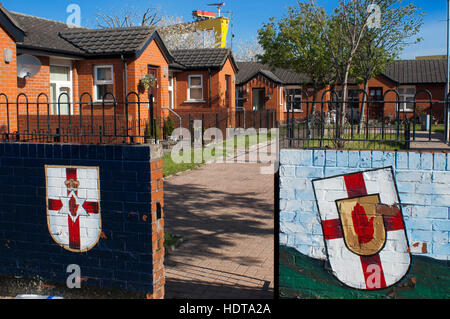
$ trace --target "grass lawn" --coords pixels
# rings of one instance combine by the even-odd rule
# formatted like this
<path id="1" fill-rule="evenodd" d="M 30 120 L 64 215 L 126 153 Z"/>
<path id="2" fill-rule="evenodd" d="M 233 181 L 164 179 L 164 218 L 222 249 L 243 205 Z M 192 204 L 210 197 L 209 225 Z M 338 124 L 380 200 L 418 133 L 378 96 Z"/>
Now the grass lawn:
<path id="1" fill-rule="evenodd" d="M 432 131 L 435 132 L 441 133 L 444 134 L 445 126 L 444 124 L 439 124 L 441 125 L 433 125 L 432 127 Z"/>
<path id="2" fill-rule="evenodd" d="M 225 140 L 223 143 L 213 144 L 207 146 L 201 149 L 195 149 L 191 150 L 189 155 L 183 152 L 179 152 L 179 157 L 184 159 L 180 162 L 173 158 L 171 152 L 163 156 L 163 161 L 164 177 L 172 176 L 184 171 L 196 169 L 207 162 L 222 159 L 226 156 L 234 153 L 236 148 L 247 148 L 253 145 L 265 142 L 270 139 L 274 139 L 269 132 L 268 134 L 260 134 L 249 136 L 236 136 L 232 139 Z"/>
<path id="3" fill-rule="evenodd" d="M 335 141 L 333 136 L 324 136 L 324 140 L 322 142 L 318 139 L 293 141 L 293 146 L 303 148 L 318 148 L 341 149 L 346 149 L 353 150 L 351 149 L 384 150 L 388 151 L 393 150 L 401 150 L 405 149 L 405 144 L 400 141 L 396 142 L 396 134 L 385 134 L 383 142 L 382 134 L 369 134 L 370 141 L 365 140 L 366 136 L 363 134 L 353 134 L 353 141 L 350 135 L 344 134 L 342 137 L 343 140 L 339 143 Z"/>
<path id="4" fill-rule="evenodd" d="M 440 261 L 421 256 L 412 256 L 412 261 L 409 273 L 399 283 L 392 287 L 374 291 L 357 290 L 346 287 L 335 278 L 330 272 L 325 269 L 325 262 L 308 257 L 291 248 L 284 246 L 280 246 L 280 262 L 279 272 L 280 298 L 318 299 L 378 299 L 411 298 L 417 299 L 428 298 L 449 298 L 450 273 L 450 269 L 445 261 Z"/>

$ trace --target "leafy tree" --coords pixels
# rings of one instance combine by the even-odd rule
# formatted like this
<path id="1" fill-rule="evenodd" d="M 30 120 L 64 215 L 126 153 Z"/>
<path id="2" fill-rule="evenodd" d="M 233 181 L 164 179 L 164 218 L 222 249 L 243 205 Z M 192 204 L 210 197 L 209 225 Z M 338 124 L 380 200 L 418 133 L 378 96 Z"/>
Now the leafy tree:
<path id="1" fill-rule="evenodd" d="M 342 90 L 342 124 L 345 120 L 346 108 L 346 102 L 348 98 L 348 81 L 359 52 L 369 49 L 369 56 L 374 62 L 370 68 L 363 69 L 375 72 L 379 71 L 380 63 L 386 65 L 387 60 L 396 56 L 406 44 L 408 39 L 417 33 L 422 23 L 420 14 L 415 6 L 411 4 L 404 6 L 401 0 L 340 0 L 339 5 L 329 17 L 325 17 L 317 6 L 315 0 L 311 0 L 311 4 L 314 9 L 315 16 L 323 31 L 335 69 L 336 79 Z M 365 72 L 365 77 L 376 74 L 371 72 Z M 375 28 L 377 33 L 371 33 L 369 28 Z M 370 8 L 376 8 L 379 12 L 374 12 Z M 367 47 L 361 50 L 362 44 Z M 383 58 L 384 53 L 388 54 Z"/>
<path id="2" fill-rule="evenodd" d="M 378 4 L 380 9 L 381 19 L 378 27 L 368 29 L 360 44 L 360 48 L 355 56 L 354 67 L 352 71 L 354 77 L 358 79 L 364 86 L 364 91 L 368 93 L 368 81 L 384 71 L 387 65 L 394 60 L 397 59 L 406 46 L 420 42 L 421 38 L 414 38 L 418 33 L 423 23 L 423 17 L 424 13 L 411 3 L 404 7 L 394 6 L 398 1 L 392 0 L 380 1 Z M 362 129 L 365 121 L 366 105 L 365 100 L 363 100 L 360 117 L 360 128 Z"/>
<path id="3" fill-rule="evenodd" d="M 298 2 L 298 7 L 289 7 L 287 15 L 277 21 L 273 18 L 258 31 L 258 39 L 264 51 L 259 57 L 263 63 L 267 64 L 274 68 L 289 68 L 299 73 L 306 75 L 308 82 L 303 85 L 311 84 L 313 88 L 313 105 L 310 111 L 314 112 L 315 108 L 315 103 L 319 91 L 329 85 L 334 77 L 331 57 L 327 48 L 328 44 L 324 35 L 325 30 L 314 15 L 319 14 L 323 20 L 327 19 L 324 9 L 315 9 L 312 4 Z"/>

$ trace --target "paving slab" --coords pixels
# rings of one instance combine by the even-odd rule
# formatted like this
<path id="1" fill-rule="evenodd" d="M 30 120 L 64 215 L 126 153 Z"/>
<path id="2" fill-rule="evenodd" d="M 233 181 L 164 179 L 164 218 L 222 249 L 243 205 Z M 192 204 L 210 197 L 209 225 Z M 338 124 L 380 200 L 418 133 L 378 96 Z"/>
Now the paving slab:
<path id="1" fill-rule="evenodd" d="M 215 164 L 205 165 L 196 170 L 169 178 L 165 182 L 165 220 L 166 230 L 172 234 L 182 236 L 185 240 L 177 249 L 166 256 L 166 299 L 272 299 L 274 294 L 274 202 L 273 175 L 260 175 L 262 164 Z"/>

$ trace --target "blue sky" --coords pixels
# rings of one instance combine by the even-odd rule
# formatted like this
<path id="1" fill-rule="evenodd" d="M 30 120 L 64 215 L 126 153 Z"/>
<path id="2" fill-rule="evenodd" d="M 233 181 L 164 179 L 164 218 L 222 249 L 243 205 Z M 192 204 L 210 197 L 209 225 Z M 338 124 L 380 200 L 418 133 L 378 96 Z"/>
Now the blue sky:
<path id="1" fill-rule="evenodd" d="M 82 16 L 82 26 L 95 26 L 95 16 L 98 11 L 108 13 L 111 9 L 118 13 L 122 7 L 131 8 L 141 8 L 145 6 L 158 8 L 163 14 L 182 17 L 184 21 L 192 21 L 191 15 L 193 10 L 206 10 L 215 11 L 216 9 L 206 5 L 212 3 L 223 1 L 193 0 L 186 1 L 180 0 L 155 0 L 151 1 L 133 0 L 111 0 L 107 1 L 79 0 L 38 1 L 28 0 L 0 0 L 5 8 L 14 11 L 61 21 L 66 21 L 68 14 L 66 10 L 67 6 L 73 3 L 80 5 Z M 242 40 L 256 38 L 257 32 L 263 22 L 267 22 L 270 17 L 281 17 L 286 11 L 286 7 L 296 4 L 297 0 L 249 0 L 245 1 L 239 0 L 222 0 L 227 3 L 222 11 L 233 11 L 233 20 L 234 46 Z M 420 55 L 446 54 L 446 0 L 410 0 L 416 5 L 424 10 L 426 14 L 420 36 L 425 40 L 417 45 L 408 47 L 401 58 L 413 58 Z M 319 5 L 323 6 L 329 10 L 337 4 L 338 0 L 316 0 Z"/>

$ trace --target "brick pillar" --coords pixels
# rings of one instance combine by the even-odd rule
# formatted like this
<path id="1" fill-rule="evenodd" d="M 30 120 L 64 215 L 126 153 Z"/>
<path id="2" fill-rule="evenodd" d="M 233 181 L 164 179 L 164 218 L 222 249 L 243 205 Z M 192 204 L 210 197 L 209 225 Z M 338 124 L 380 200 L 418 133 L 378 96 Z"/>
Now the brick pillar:
<path id="1" fill-rule="evenodd" d="M 164 244 L 164 214 L 163 210 L 164 206 L 163 197 L 164 199 L 163 186 L 163 174 L 162 153 L 162 149 L 161 145 L 151 145 L 151 191 L 152 213 L 152 234 L 153 278 L 153 294 L 148 294 L 147 299 L 163 299 L 164 297 L 165 276 L 164 257 L 165 253 Z"/>

